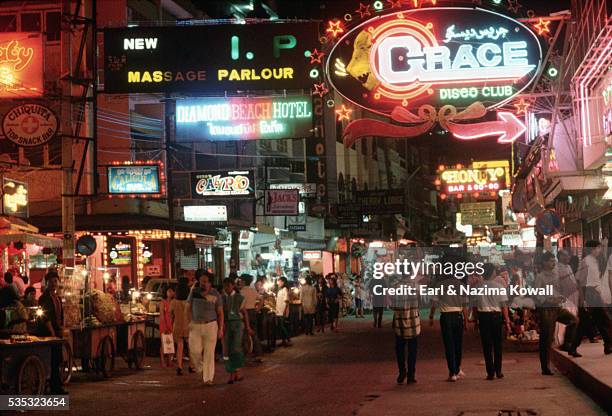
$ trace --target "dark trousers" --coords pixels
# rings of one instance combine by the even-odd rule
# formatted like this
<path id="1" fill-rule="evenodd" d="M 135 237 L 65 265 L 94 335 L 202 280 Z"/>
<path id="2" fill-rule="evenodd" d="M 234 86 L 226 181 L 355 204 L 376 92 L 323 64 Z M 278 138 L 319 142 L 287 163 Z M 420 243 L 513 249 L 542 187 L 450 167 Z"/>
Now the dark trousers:
<path id="1" fill-rule="evenodd" d="M 384 309 L 384 307 L 373 307 L 373 311 L 374 327 L 381 328 L 382 326 L 382 321 Z"/>
<path id="2" fill-rule="evenodd" d="M 549 370 L 550 355 L 550 351 L 554 338 L 556 321 L 569 326 L 574 326 L 578 324 L 578 318 L 565 309 L 558 307 L 541 307 L 537 309 L 539 320 L 539 348 L 541 369 L 544 371 Z"/>
<path id="3" fill-rule="evenodd" d="M 605 308 L 601 307 L 593 307 L 589 308 L 580 308 L 579 313 L 580 321 L 577 328 L 573 343 L 570 348 L 570 351 L 576 351 L 580 345 L 584 336 L 589 334 L 589 328 L 595 326 L 598 330 L 604 342 L 604 348 L 612 348 L 611 329 L 610 325 L 611 325 L 610 319 Z"/>
<path id="4" fill-rule="evenodd" d="M 50 390 L 51 394 L 61 394 L 63 391 L 60 372 L 60 368 L 63 358 L 62 343 L 54 343 L 51 348 L 50 367 L 51 365 L 50 386 Z"/>
<path id="5" fill-rule="evenodd" d="M 404 338 L 396 335 L 395 341 L 396 356 L 399 374 L 407 374 L 408 380 L 414 380 L 415 378 L 417 351 L 417 338 Z"/>
<path id="6" fill-rule="evenodd" d="M 316 317 L 316 324 L 320 327 L 323 332 L 325 330 L 324 329 L 327 317 L 326 309 L 324 305 L 319 305 L 317 306 Z"/>
<path id="7" fill-rule="evenodd" d="M 313 330 L 315 314 L 304 314 L 304 328 L 305 334 L 313 334 Z"/>
<path id="8" fill-rule="evenodd" d="M 289 332 L 286 325 L 286 318 L 283 316 L 276 316 L 275 322 L 278 336 L 280 336 L 281 340 L 286 343 L 289 339 Z"/>
<path id="9" fill-rule="evenodd" d="M 450 376 L 457 375 L 461 369 L 463 330 L 464 330 L 463 315 L 461 312 L 442 312 L 440 316 L 440 324 L 444 345 L 447 364 Z"/>
<path id="10" fill-rule="evenodd" d="M 261 335 L 262 334 L 261 327 L 261 317 L 257 310 L 253 309 L 248 309 L 247 312 L 250 325 L 253 331 L 252 341 L 253 343 L 253 354 L 257 357 L 262 356 Z"/>
<path id="11" fill-rule="evenodd" d="M 267 351 L 271 351 L 275 348 L 276 340 L 275 315 L 268 313 L 264 313 L 262 317 L 262 329 L 266 336 L 267 342 Z"/>
<path id="12" fill-rule="evenodd" d="M 492 376 L 495 374 L 500 375 L 502 372 L 502 345 L 503 333 L 502 316 L 501 312 L 480 312 L 479 310 L 478 315 L 479 328 L 486 368 L 487 375 Z"/>

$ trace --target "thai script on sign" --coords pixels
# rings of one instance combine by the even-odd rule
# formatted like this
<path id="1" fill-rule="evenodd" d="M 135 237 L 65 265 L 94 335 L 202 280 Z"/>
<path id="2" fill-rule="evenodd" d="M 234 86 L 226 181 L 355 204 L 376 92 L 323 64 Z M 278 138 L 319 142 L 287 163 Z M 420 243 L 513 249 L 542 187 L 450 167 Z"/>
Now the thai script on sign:
<path id="1" fill-rule="evenodd" d="M 24 69 L 31 61 L 34 55 L 34 48 L 20 46 L 18 41 L 14 40 L 7 43 L 0 44 L 0 65 L 9 64 L 13 64 L 13 70 L 20 71 Z"/>

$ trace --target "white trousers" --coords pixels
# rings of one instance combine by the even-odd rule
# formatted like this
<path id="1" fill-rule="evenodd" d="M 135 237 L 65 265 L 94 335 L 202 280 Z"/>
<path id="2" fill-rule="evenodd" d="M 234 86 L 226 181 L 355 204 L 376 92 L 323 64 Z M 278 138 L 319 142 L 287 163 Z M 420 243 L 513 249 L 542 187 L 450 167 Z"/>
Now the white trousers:
<path id="1" fill-rule="evenodd" d="M 218 327 L 217 321 L 206 323 L 197 323 L 193 322 L 190 324 L 189 341 L 190 358 L 196 371 L 202 372 L 204 382 L 212 382 L 214 378 L 215 368 L 215 349 L 217 341 Z"/>

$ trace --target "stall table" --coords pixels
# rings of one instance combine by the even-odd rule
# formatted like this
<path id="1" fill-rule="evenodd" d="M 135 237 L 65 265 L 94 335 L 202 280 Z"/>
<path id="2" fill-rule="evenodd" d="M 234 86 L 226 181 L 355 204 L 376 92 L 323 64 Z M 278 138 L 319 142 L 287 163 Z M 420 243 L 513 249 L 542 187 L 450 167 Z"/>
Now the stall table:
<path id="1" fill-rule="evenodd" d="M 23 341 L 0 340 L 0 392 L 13 391 L 18 394 L 29 395 L 38 395 L 45 393 L 47 382 L 51 379 L 53 350 L 65 342 L 61 339 L 53 338 L 31 337 Z"/>
<path id="2" fill-rule="evenodd" d="M 79 327 L 71 329 L 72 348 L 73 356 L 93 365 L 94 370 L 107 378 L 112 376 L 115 366 L 115 357 L 118 355 L 123 357 L 130 368 L 143 369 L 145 350 L 145 320 L 134 320 L 125 322 L 119 322 L 91 327 Z"/>

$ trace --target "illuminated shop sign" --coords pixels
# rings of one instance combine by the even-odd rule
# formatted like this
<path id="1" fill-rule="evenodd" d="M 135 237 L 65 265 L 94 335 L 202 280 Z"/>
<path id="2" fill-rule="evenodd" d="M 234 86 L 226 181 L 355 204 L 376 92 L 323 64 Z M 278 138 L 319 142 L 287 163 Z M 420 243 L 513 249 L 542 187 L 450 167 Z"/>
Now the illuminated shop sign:
<path id="1" fill-rule="evenodd" d="M 201 198 L 224 197 L 235 197 L 250 198 L 255 196 L 255 179 L 253 170 L 245 170 L 243 171 L 203 171 L 191 173 L 191 181 L 192 197 L 197 199 Z"/>
<path id="2" fill-rule="evenodd" d="M 107 238 L 108 256 L 108 264 L 118 266 L 126 266 L 132 264 L 132 243 L 131 239 L 124 239 L 112 237 Z"/>
<path id="3" fill-rule="evenodd" d="M 478 100 L 488 108 L 499 106 L 524 90 L 534 79 L 542 60 L 542 52 L 537 36 L 523 24 L 509 17 L 485 9 L 452 7 L 437 7 L 406 10 L 373 18 L 355 27 L 338 40 L 327 61 L 327 73 L 334 88 L 347 99 L 371 111 L 389 115 L 397 106 L 413 110 L 427 104 L 439 108 L 448 104 L 459 110 Z"/>
<path id="4" fill-rule="evenodd" d="M 312 81 L 310 77 L 310 52 L 320 45 L 318 41 L 318 24 L 310 22 L 231 24 L 164 27 L 139 27 L 104 30 L 104 86 L 105 92 L 118 93 L 161 92 L 217 92 L 243 90 L 296 89 L 310 88 Z"/>
<path id="5" fill-rule="evenodd" d="M 224 205 L 198 205 L 196 206 L 184 206 L 184 220 L 190 222 L 227 222 L 227 207 Z"/>
<path id="6" fill-rule="evenodd" d="M 21 217 L 28 217 L 28 185 L 24 182 L 19 181 L 7 178 L 3 178 L 2 199 L 2 204 L 3 214 L 6 215 Z"/>
<path id="7" fill-rule="evenodd" d="M 269 184 L 269 189 L 297 189 L 300 195 L 306 197 L 312 197 L 316 196 L 316 185 L 313 183 L 279 183 L 275 184 Z"/>
<path id="8" fill-rule="evenodd" d="M 450 194 L 472 193 L 489 192 L 496 192 L 506 188 L 506 167 L 492 167 L 490 168 L 454 169 L 445 170 L 439 174 L 439 182 L 443 189 L 443 193 Z"/>
<path id="9" fill-rule="evenodd" d="M 37 32 L 12 32 L 8 33 L 0 33 L 0 98 L 38 97 L 43 95 L 44 91 L 43 78 L 43 49 L 42 34 Z"/>
<path id="10" fill-rule="evenodd" d="M 255 98 L 243 97 L 221 98 L 205 98 L 182 100 L 177 102 L 176 111 L 177 141 L 209 140 L 234 140 L 275 139 L 308 137 L 312 135 L 312 104 L 311 97 L 299 96 L 297 97 L 271 97 Z"/>
<path id="11" fill-rule="evenodd" d="M 299 191 L 296 189 L 266 189 L 264 196 L 264 215 L 273 216 L 297 216 L 299 213 Z"/>
<path id="12" fill-rule="evenodd" d="M 161 163 L 151 162 L 147 163 L 127 162 L 118 162 L 118 164 L 107 166 L 108 191 L 111 196 L 141 195 L 150 196 L 160 196 L 165 192 L 162 188 L 163 178 L 163 168 Z"/>
<path id="13" fill-rule="evenodd" d="M 497 224 L 496 211 L 496 203 L 494 201 L 490 202 L 460 203 L 461 221 L 462 225 L 471 225 L 475 226 L 486 225 L 492 225 Z"/>

